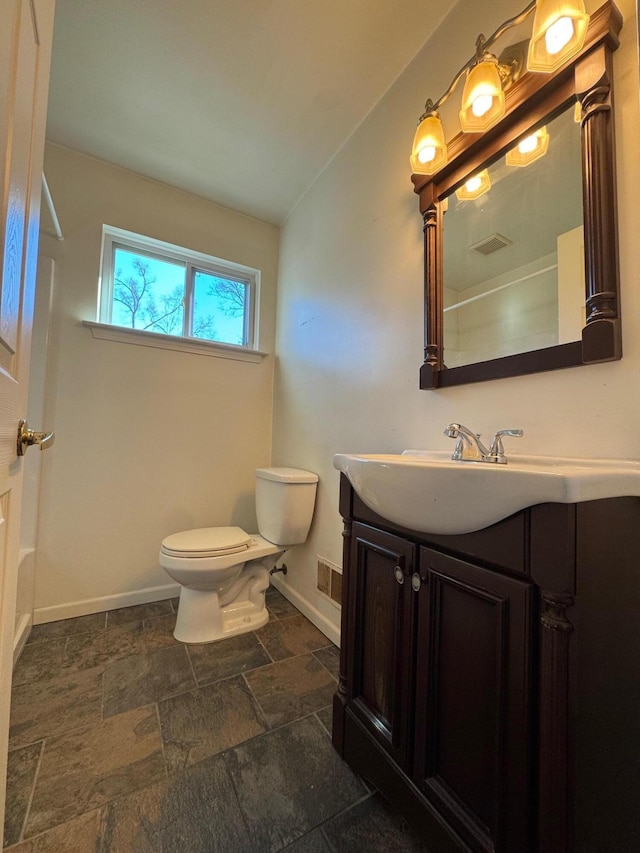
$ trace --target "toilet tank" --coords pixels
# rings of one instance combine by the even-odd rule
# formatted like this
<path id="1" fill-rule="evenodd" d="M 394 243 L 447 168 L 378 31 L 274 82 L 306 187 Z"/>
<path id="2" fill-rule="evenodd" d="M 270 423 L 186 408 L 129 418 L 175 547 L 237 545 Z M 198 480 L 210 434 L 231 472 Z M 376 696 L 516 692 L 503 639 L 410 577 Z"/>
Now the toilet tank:
<path id="1" fill-rule="evenodd" d="M 256 510 L 259 533 L 267 540 L 278 545 L 289 546 L 302 543 L 306 540 L 313 515 L 318 477 L 315 473 L 293 468 L 280 467 L 256 469 Z"/>

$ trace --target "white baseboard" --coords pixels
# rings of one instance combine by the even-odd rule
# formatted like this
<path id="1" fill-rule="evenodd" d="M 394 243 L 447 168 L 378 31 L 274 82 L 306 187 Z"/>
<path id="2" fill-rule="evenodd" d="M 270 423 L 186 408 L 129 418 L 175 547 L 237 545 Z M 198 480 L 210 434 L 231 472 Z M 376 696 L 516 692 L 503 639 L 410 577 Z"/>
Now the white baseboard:
<path id="1" fill-rule="evenodd" d="M 13 666 L 14 668 L 25 645 L 30 633 L 32 623 L 30 614 L 24 613 L 21 618 L 14 634 L 13 653 Z"/>
<path id="2" fill-rule="evenodd" d="M 169 584 L 135 591 L 40 608 L 35 608 L 33 616 L 33 624 L 41 624 L 116 609 L 133 605 L 163 600 L 179 596 L 180 584 Z M 271 583 L 283 596 L 289 600 L 336 646 L 340 646 L 340 629 L 291 587 L 272 577 Z M 28 618 L 25 627 L 21 624 L 14 641 L 14 663 L 28 637 L 29 627 Z M 23 643 L 19 647 L 16 655 L 16 649 L 19 642 Z"/>
<path id="3" fill-rule="evenodd" d="M 134 591 L 46 607 L 36 608 L 33 615 L 33 624 L 40 624 L 116 609 L 133 605 L 158 601 L 179 596 L 180 590 L 180 584 L 168 584 Z"/>
<path id="4" fill-rule="evenodd" d="M 340 629 L 297 592 L 274 576 L 271 579 L 271 584 L 301 612 L 324 634 L 337 646 L 340 647 Z"/>

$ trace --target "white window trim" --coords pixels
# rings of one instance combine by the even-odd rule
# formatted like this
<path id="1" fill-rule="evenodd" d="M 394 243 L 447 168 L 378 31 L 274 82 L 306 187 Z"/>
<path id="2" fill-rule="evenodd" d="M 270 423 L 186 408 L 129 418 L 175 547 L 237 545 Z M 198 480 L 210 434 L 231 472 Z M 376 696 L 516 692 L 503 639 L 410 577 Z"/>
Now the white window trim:
<path id="1" fill-rule="evenodd" d="M 220 343 L 197 338 L 189 338 L 152 332 L 93 321 L 83 320 L 82 325 L 89 328 L 94 338 L 155 348 L 178 351 L 242 361 L 257 363 L 263 360 L 269 353 L 241 346 Z"/>
<path id="2" fill-rule="evenodd" d="M 112 226 L 104 225 L 103 230 L 96 321 L 83 321 L 84 325 L 90 327 L 94 337 L 167 349 L 233 358 L 235 352 L 239 361 L 259 361 L 269 354 L 258 349 L 259 342 L 260 290 L 260 270 L 212 256 Z M 164 334 L 115 325 L 104 321 L 104 317 L 110 320 L 113 304 L 113 272 L 112 267 L 114 243 L 148 254 L 155 252 L 167 258 L 184 262 L 187 268 L 187 283 L 190 279 L 193 268 L 225 278 L 235 275 L 249 283 L 250 297 L 249 309 L 245 317 L 245 329 L 248 345 L 242 346 L 198 338 Z M 252 353 L 257 358 L 247 358 Z"/>

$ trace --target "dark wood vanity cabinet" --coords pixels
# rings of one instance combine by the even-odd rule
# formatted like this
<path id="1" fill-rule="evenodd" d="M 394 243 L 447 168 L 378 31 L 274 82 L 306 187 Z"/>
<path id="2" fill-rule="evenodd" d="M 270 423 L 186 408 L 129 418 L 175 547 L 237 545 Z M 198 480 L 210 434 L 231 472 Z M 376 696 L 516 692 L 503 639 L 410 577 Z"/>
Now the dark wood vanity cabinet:
<path id="1" fill-rule="evenodd" d="M 349 764 L 388 797 L 423 835 L 431 853 L 496 850 L 505 853 L 604 853 L 640 850 L 640 498 L 624 498 L 573 505 L 550 504 L 529 508 L 485 530 L 458 536 L 433 536 L 401 528 L 377 516 L 362 503 L 343 476 L 340 508 L 345 522 L 344 571 L 340 685 L 334 701 L 333 744 Z"/>
<path id="2" fill-rule="evenodd" d="M 530 832 L 527 802 L 531 792 L 531 760 L 529 743 L 532 726 L 532 652 L 534 624 L 534 589 L 531 583 L 506 576 L 422 546 L 419 558 L 420 580 L 418 626 L 414 656 L 416 660 L 413 781 L 431 804 L 473 849 L 492 850 L 494 839 L 505 838 L 505 849 L 527 851 Z"/>
<path id="3" fill-rule="evenodd" d="M 391 534 L 355 523 L 353 533 L 353 568 L 356 591 L 354 614 L 354 639 L 352 663 L 348 675 L 352 711 L 360 723 L 401 768 L 407 770 L 410 765 L 410 734 L 405 722 L 411 711 L 412 698 L 405 686 L 414 682 L 413 661 L 409 652 L 414 642 L 416 603 L 411 593 L 411 578 L 417 564 L 417 545 Z"/>

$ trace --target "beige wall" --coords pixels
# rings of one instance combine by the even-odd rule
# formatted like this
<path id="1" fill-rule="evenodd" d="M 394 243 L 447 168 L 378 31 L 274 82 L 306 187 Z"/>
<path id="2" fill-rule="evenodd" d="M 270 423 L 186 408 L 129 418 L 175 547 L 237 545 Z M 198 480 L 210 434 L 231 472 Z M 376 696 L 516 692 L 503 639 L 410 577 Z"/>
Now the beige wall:
<path id="1" fill-rule="evenodd" d="M 640 184 L 640 128 L 638 116 L 638 64 L 634 2 L 626 0 L 617 3 L 625 18 L 620 48 L 615 55 L 619 218 L 624 357 L 620 362 L 429 392 L 418 390 L 418 372 L 422 357 L 422 221 L 409 177 L 409 150 L 417 116 L 427 96 L 437 98 L 472 51 L 478 32 L 491 33 L 501 21 L 520 10 L 522 2 L 462 0 L 381 102 L 303 198 L 285 224 L 281 237 L 273 462 L 309 467 L 320 474 L 318 505 L 309 543 L 291 552 L 286 583 L 294 596 L 330 623 L 337 624 L 337 611 L 316 592 L 314 578 L 316 553 L 342 564 L 341 520 L 338 515 L 338 474 L 331 465 L 334 452 L 396 452 L 408 448 L 451 448 L 451 443 L 442 433 L 446 423 L 457 420 L 486 435 L 502 427 L 523 427 L 527 435 L 516 445 L 519 452 L 640 458 L 640 242 L 638 238 L 637 188 Z"/>
<path id="2" fill-rule="evenodd" d="M 102 224 L 106 223 L 262 270 L 261 327 L 260 348 L 273 353 L 279 229 L 137 175 L 55 146 L 47 146 L 45 171 L 65 235 L 64 243 L 43 235 L 40 254 L 56 258 L 56 275 L 47 380 L 45 426 L 56 430 L 56 446 L 43 456 L 43 481 L 37 559 L 36 620 L 57 618 L 106 606 L 129 603 L 127 594 L 144 598 L 144 590 L 170 583 L 156 559 L 163 536 L 191 527 L 236 524 L 254 530 L 253 468 L 270 463 L 273 368 L 273 356 L 257 364 L 94 339 L 81 320 L 95 319 Z"/>

